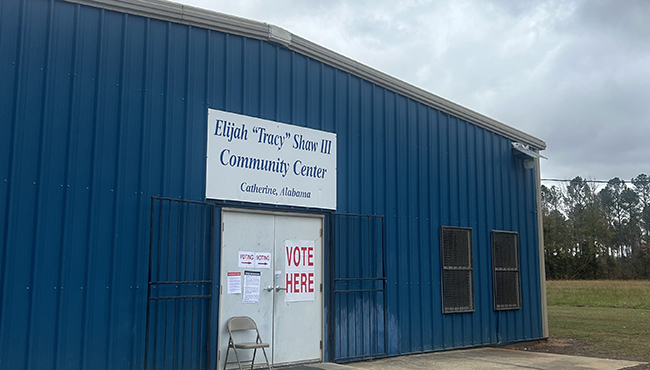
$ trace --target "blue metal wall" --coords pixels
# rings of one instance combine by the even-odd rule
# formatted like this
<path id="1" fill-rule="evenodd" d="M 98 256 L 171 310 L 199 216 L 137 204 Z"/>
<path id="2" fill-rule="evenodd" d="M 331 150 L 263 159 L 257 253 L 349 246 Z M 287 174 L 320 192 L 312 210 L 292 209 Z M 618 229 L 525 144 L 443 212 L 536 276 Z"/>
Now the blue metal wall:
<path id="1" fill-rule="evenodd" d="M 0 369 L 143 368 L 151 195 L 198 200 L 204 197 L 207 107 L 334 132 L 338 135 L 338 212 L 386 215 L 389 354 L 452 348 L 542 337 L 542 329 L 534 174 L 513 155 L 509 140 L 336 69 L 267 42 L 53 0 L 0 0 L 0 321 Z M 441 315 L 439 232 L 440 225 L 472 227 L 474 239 L 475 313 Z M 493 312 L 490 243 L 492 229 L 519 231 L 521 250 L 522 310 Z"/>

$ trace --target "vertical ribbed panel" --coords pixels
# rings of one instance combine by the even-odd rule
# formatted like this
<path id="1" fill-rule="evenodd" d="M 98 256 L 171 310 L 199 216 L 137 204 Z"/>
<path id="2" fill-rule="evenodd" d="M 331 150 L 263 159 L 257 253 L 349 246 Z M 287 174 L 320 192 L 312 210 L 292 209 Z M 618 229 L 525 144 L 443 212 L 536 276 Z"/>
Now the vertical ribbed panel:
<path id="1" fill-rule="evenodd" d="M 143 368 L 145 332 L 150 196 L 202 200 L 205 189 L 206 118 L 208 107 L 338 133 L 338 212 L 385 215 L 386 224 L 388 353 L 397 354 L 537 338 L 542 336 L 534 174 L 512 152 L 509 140 L 321 63 L 266 42 L 53 0 L 4 0 L 0 2 L 0 152 L 0 363 L 7 369 Z M 473 231 L 475 313 L 442 314 L 439 226 L 471 227 Z M 495 229 L 520 233 L 522 304 L 521 310 L 494 312 L 492 298 L 490 232 Z"/>

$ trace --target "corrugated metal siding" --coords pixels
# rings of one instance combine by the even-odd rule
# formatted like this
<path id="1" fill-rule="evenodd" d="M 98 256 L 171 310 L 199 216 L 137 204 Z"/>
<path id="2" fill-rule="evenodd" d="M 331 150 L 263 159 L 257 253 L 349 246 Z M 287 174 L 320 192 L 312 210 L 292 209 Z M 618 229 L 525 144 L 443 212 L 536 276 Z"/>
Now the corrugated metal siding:
<path id="1" fill-rule="evenodd" d="M 338 134 L 338 212 L 386 215 L 389 354 L 396 354 L 542 337 L 534 173 L 512 154 L 509 140 L 326 65 L 267 42 L 52 0 L 1 0 L 0 5 L 0 146 L 0 227 L 1 252 L 0 365 L 7 369 L 90 368 L 126 369 L 143 367 L 148 252 L 150 197 L 156 195 L 201 201 L 205 188 L 206 113 L 208 107 L 329 131 Z M 473 227 L 476 313 L 441 315 L 439 233 L 440 225 Z M 519 231 L 521 247 L 522 310 L 493 312 L 489 231 L 494 229 Z"/>

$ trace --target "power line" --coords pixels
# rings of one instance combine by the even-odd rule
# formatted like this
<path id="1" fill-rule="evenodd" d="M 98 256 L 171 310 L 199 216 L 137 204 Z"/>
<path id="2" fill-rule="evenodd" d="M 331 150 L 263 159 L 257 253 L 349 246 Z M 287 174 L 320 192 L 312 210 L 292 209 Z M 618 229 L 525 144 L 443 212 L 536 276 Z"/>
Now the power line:
<path id="1" fill-rule="evenodd" d="M 574 180 L 572 179 L 541 179 L 541 181 L 556 182 L 570 182 Z M 594 180 L 582 179 L 583 182 L 594 183 L 607 184 L 608 182 L 612 180 Z M 636 182 L 641 183 L 649 183 L 650 179 L 644 181 L 640 180 L 636 180 Z M 620 179 L 626 183 L 632 183 L 632 181 L 627 181 L 622 179 Z"/>
<path id="2" fill-rule="evenodd" d="M 541 181 L 558 182 L 570 182 L 573 180 L 571 179 L 541 179 Z M 583 182 L 596 183 L 604 183 L 604 184 L 608 183 L 609 180 L 592 180 L 582 179 Z"/>

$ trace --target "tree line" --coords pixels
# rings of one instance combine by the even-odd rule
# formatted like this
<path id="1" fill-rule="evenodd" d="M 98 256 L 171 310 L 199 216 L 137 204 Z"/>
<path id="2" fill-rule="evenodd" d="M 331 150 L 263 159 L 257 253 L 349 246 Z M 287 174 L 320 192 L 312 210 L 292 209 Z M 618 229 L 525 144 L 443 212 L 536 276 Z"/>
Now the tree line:
<path id="1" fill-rule="evenodd" d="M 568 182 L 566 186 L 541 186 L 543 208 L 546 273 L 547 279 L 650 279 L 650 177 L 645 174 L 640 174 L 628 183 L 616 177 L 608 181 L 605 187 L 600 190 L 591 182 L 578 176 Z"/>

